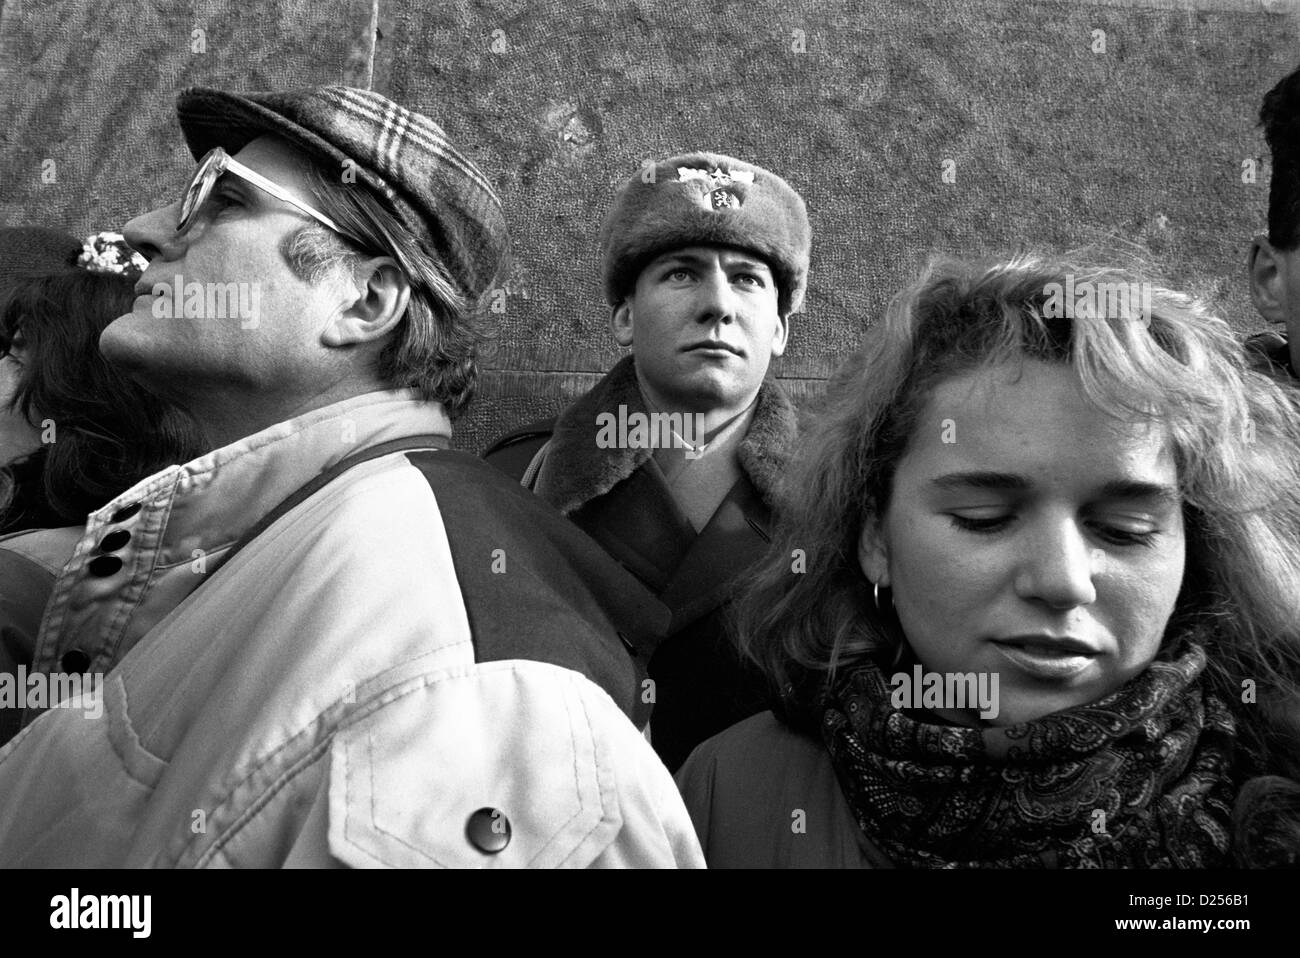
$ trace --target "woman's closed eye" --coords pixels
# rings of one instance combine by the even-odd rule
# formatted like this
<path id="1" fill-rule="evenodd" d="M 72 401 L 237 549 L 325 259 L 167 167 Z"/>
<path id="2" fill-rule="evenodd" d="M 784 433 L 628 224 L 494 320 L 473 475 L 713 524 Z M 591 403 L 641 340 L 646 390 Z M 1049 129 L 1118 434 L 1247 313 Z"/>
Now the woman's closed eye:
<path id="1" fill-rule="evenodd" d="M 1140 520 L 1090 519 L 1085 522 L 1092 534 L 1104 542 L 1115 546 L 1150 545 L 1161 530 L 1152 523 Z M 958 529 L 978 534 L 992 535 L 1009 529 L 1018 518 L 1014 512 L 995 513 L 981 512 L 971 514 L 949 513 L 949 518 Z"/>
<path id="2" fill-rule="evenodd" d="M 1137 545 L 1151 545 L 1154 539 L 1159 535 L 1160 529 L 1152 523 L 1134 519 L 1118 519 L 1100 520 L 1090 520 L 1090 525 L 1097 536 L 1110 543 L 1118 546 Z"/>
<path id="3" fill-rule="evenodd" d="M 958 528 L 968 531 L 980 533 L 990 533 L 1002 530 L 1008 526 L 1013 518 L 1010 513 L 998 514 L 985 514 L 965 515 L 958 513 L 949 513 L 949 517 Z"/>

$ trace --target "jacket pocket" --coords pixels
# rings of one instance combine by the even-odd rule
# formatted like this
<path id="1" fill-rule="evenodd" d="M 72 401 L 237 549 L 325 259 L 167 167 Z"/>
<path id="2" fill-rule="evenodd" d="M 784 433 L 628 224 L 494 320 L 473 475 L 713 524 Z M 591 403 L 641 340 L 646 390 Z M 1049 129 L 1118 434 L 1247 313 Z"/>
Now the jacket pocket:
<path id="1" fill-rule="evenodd" d="M 610 845 L 622 826 L 609 738 L 599 726 L 586 699 L 588 682 L 575 672 L 542 663 L 514 660 L 472 666 L 428 676 L 392 689 L 336 734 L 331 753 L 329 812 L 330 854 L 353 867 L 585 867 Z"/>

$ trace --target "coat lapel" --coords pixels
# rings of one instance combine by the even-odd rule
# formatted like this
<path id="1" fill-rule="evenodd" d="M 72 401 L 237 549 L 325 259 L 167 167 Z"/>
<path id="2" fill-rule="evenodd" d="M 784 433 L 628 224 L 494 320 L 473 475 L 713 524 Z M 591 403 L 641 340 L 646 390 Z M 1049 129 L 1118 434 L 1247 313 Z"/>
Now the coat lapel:
<path id="1" fill-rule="evenodd" d="M 602 449 L 597 446 L 598 416 L 602 413 L 617 413 L 619 405 L 625 406 L 629 415 L 634 412 L 646 412 L 637 383 L 632 358 L 628 356 L 621 359 L 597 385 L 566 408 L 557 420 L 547 453 L 537 478 L 535 491 L 562 512 L 568 515 L 587 502 L 608 492 L 631 475 L 653 455 L 652 448 L 624 448 Z"/>
<path id="2" fill-rule="evenodd" d="M 742 474 L 699 535 L 673 498 L 652 458 L 652 448 L 600 449 L 596 443 L 600 413 L 646 412 L 631 356 L 622 359 L 592 390 L 572 403 L 559 417 L 538 474 L 535 491 L 565 513 L 657 594 L 673 611 L 672 633 L 716 609 L 728 597 L 737 574 L 759 559 L 769 546 L 772 512 L 780 502 L 782 473 L 798 428 L 794 407 L 776 382 L 764 382 L 748 431 L 736 451 Z"/>
<path id="3" fill-rule="evenodd" d="M 747 569 L 765 553 L 770 543 L 770 513 L 753 483 L 742 477 L 734 485 L 684 555 L 660 597 L 673 613 L 670 635 L 684 628 L 722 604 L 733 589 L 737 572 Z"/>
<path id="4" fill-rule="evenodd" d="M 782 495 L 781 480 L 796 437 L 798 428 L 796 410 L 780 386 L 773 379 L 764 382 L 759 391 L 757 406 L 748 431 L 738 450 L 738 459 L 742 470 L 750 479 L 763 502 L 769 510 L 777 510 Z"/>
<path id="5" fill-rule="evenodd" d="M 657 593 L 666 586 L 697 537 L 694 529 L 675 501 L 653 461 L 649 461 L 609 493 L 587 502 L 570 514 L 570 518 L 651 589 Z"/>

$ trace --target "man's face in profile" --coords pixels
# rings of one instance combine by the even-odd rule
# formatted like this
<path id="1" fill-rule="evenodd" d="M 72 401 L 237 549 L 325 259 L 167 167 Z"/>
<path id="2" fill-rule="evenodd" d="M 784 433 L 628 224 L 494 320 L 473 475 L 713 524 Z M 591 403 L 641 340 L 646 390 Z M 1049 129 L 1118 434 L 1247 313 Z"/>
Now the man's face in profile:
<path id="1" fill-rule="evenodd" d="M 219 178 L 193 224 L 183 235 L 177 232 L 178 201 L 173 201 L 133 220 L 124 228 L 128 241 L 151 260 L 138 286 L 134 309 L 111 324 L 100 338 L 101 350 L 110 361 L 136 372 L 143 380 L 182 388 L 215 382 L 234 383 L 246 389 L 284 389 L 305 375 L 310 377 L 320 355 L 320 327 L 338 307 L 328 286 L 315 286 L 294 273 L 283 252 L 284 243 L 310 219 L 298 209 L 229 173 Z M 307 182 L 308 156 L 287 142 L 269 135 L 256 138 L 235 155 L 239 161 L 310 204 L 314 199 Z M 208 303 L 256 303 L 258 315 L 249 317 L 229 308 L 209 311 Z M 202 304 L 202 308 L 175 310 L 176 302 Z"/>

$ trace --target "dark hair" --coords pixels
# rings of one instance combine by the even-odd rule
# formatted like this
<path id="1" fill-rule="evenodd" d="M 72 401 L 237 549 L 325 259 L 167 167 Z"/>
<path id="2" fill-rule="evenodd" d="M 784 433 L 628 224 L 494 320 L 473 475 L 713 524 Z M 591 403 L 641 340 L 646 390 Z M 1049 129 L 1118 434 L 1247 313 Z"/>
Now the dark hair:
<path id="1" fill-rule="evenodd" d="M 309 168 L 309 180 L 322 211 L 363 242 L 362 247 L 315 223 L 305 225 L 287 238 L 280 249 L 293 271 L 306 282 L 320 283 L 334 270 L 349 269 L 364 256 L 379 254 L 395 258 L 411 285 L 406 314 L 394 335 L 384 345 L 377 358 L 377 374 L 393 388 L 415 388 L 423 398 L 440 401 L 453 421 L 465 411 L 472 397 L 478 376 L 477 357 L 480 347 L 492 337 L 485 311 L 458 289 L 437 257 L 429 253 L 372 191 L 362 184 L 347 185 L 334 181 L 314 162 Z"/>
<path id="2" fill-rule="evenodd" d="M 111 367 L 98 352 L 100 332 L 117 317 L 130 311 L 134 298 L 133 281 L 125 276 L 73 268 L 14 279 L 0 293 L 0 356 L 21 345 L 23 362 L 10 407 L 34 426 L 49 429 L 52 434 L 39 451 L 24 460 L 0 468 L 0 527 L 20 528 L 21 517 L 43 515 L 42 525 L 84 522 L 86 515 L 150 474 L 176 461 L 186 461 L 204 451 L 200 434 L 193 421 Z"/>
<path id="3" fill-rule="evenodd" d="M 1277 249 L 1290 250 L 1300 244 L 1300 67 L 1277 83 L 1264 97 L 1259 116 L 1272 159 L 1268 213 L 1268 241 Z"/>

